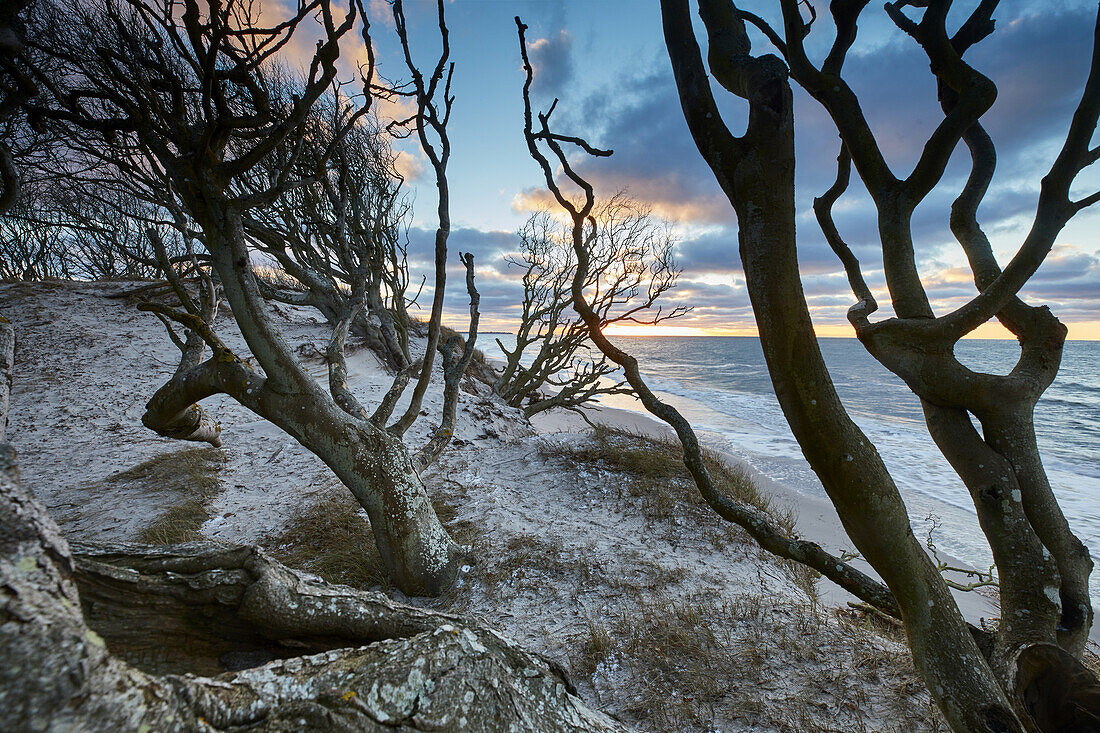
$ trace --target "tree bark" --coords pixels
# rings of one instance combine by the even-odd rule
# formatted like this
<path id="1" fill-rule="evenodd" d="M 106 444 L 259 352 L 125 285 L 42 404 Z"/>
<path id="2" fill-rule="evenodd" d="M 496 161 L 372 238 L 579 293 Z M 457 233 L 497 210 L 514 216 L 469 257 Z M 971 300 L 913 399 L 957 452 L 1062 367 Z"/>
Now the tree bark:
<path id="1" fill-rule="evenodd" d="M 14 365 L 15 335 L 13 325 L 5 318 L 0 315 L 0 444 L 5 443 Z"/>

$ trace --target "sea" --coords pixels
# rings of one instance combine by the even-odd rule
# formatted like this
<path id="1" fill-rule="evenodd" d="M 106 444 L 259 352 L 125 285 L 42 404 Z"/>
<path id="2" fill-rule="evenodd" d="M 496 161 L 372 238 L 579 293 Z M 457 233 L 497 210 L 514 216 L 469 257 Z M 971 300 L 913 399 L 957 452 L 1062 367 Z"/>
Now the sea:
<path id="1" fill-rule="evenodd" d="M 756 337 L 619 337 L 614 341 L 636 357 L 651 388 L 682 412 L 706 440 L 737 456 L 768 477 L 806 495 L 825 498 L 824 490 L 802 455 L 775 398 L 759 341 Z M 835 386 L 850 415 L 875 444 L 904 497 L 916 535 L 924 541 L 933 525 L 935 547 L 980 569 L 993 563 L 967 491 L 927 433 L 918 399 L 901 380 L 877 363 L 854 338 L 821 338 L 820 345 Z M 1068 341 L 1057 378 L 1038 403 L 1035 418 L 1039 449 L 1053 488 L 1074 532 L 1089 546 L 1098 567 L 1092 578 L 1091 593 L 1094 606 L 1100 608 L 1100 341 Z M 958 343 L 955 352 L 960 361 L 975 371 L 1008 374 L 1020 355 L 1016 341 L 967 339 Z M 643 406 L 631 397 L 602 398 L 603 405 L 645 413 Z"/>

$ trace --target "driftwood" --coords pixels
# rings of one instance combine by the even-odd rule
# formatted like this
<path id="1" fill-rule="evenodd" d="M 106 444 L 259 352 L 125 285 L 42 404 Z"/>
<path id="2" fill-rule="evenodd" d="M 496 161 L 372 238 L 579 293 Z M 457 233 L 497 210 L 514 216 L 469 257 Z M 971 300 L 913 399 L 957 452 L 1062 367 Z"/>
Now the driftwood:
<path id="1" fill-rule="evenodd" d="M 626 727 L 584 706 L 548 662 L 522 650 L 486 628 L 454 616 L 395 603 L 382 594 L 331 585 L 284 567 L 254 548 L 195 543 L 163 547 L 131 545 L 69 546 L 42 506 L 7 473 L 0 478 L 0 704 L 6 730 L 257 730 L 624 731 Z"/>

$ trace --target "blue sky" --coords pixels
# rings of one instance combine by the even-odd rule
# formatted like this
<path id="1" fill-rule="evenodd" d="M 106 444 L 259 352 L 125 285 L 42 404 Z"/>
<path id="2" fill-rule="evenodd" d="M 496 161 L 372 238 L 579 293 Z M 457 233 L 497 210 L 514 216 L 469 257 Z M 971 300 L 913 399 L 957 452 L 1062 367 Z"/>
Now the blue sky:
<path id="1" fill-rule="evenodd" d="M 446 7 L 455 70 L 450 183 L 452 194 L 452 273 L 447 310 L 453 325 L 461 328 L 466 307 L 457 259 L 458 249 L 476 253 L 485 329 L 506 330 L 518 307 L 521 287 L 501 258 L 515 246 L 514 232 L 541 198 L 540 171 L 528 155 L 522 134 L 521 72 L 513 16 L 524 18 L 536 69 L 535 102 L 544 108 L 559 97 L 556 127 L 616 151 L 611 158 L 582 162 L 581 169 L 607 196 L 623 188 L 675 223 L 682 277 L 671 298 L 696 307 L 679 325 L 713 332 L 753 333 L 752 319 L 736 254 L 736 223 L 731 210 L 691 141 L 681 114 L 662 41 L 658 3 L 617 0 L 453 0 Z M 1030 224 L 1040 179 L 1055 156 L 1087 74 L 1096 9 L 1095 2 L 1004 0 L 996 14 L 997 32 L 971 52 L 968 59 L 997 83 L 1000 97 L 984 122 L 998 146 L 998 174 L 979 214 L 1003 264 L 1015 250 Z M 926 137 L 941 117 L 924 54 L 872 4 L 863 14 L 860 39 L 850 55 L 845 76 L 860 96 L 870 122 L 897 175 L 906 176 Z M 803 93 L 796 93 L 800 262 L 815 324 L 823 334 L 850 335 L 844 314 L 852 299 L 840 268 L 816 226 L 809 203 L 833 181 L 838 141 L 825 112 Z M 1100 338 L 1100 206 L 1073 220 L 1024 295 L 1032 302 L 1047 302 L 1078 338 Z M 918 210 L 914 223 L 919 263 L 938 313 L 957 306 L 975 293 L 963 259 L 947 228 L 948 209 L 967 173 L 965 150 L 958 151 L 941 185 Z M 873 289 L 883 288 L 874 214 L 865 191 L 856 182 L 836 210 L 838 225 L 859 256 Z M 428 272 L 435 203 L 433 183 L 414 146 L 405 144 L 404 168 L 412 174 L 416 214 L 410 251 L 413 267 Z M 438 50 L 434 0 L 413 0 L 405 3 L 415 54 L 422 67 L 433 64 Z M 397 79 L 406 77 L 384 0 L 370 2 L 374 40 L 382 73 Z M 810 50 L 823 53 L 833 39 L 826 2 L 815 0 L 819 18 L 809 39 Z M 727 124 L 736 131 L 743 124 L 742 109 L 720 89 Z M 743 4 L 768 19 L 776 16 L 775 2 L 760 1 Z M 1083 194 L 1100 186 L 1100 175 L 1082 175 L 1078 188 Z M 762 37 L 755 37 L 754 54 L 766 51 Z"/>

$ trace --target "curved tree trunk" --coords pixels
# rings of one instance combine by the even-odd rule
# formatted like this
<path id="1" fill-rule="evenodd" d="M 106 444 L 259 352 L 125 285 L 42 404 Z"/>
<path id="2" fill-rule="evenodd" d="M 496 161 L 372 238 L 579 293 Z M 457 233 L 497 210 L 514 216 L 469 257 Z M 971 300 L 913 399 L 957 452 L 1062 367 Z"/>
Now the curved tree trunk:
<path id="1" fill-rule="evenodd" d="M 740 254 L 764 352 L 777 398 L 807 460 L 820 479 L 853 543 L 886 582 L 899 605 L 916 666 L 954 730 L 996 733 L 1025 730 L 967 628 L 945 583 L 912 532 L 904 504 L 876 449 L 843 409 L 821 356 L 802 289 L 796 254 L 793 102 L 786 65 L 774 56 L 750 57 L 743 22 L 730 5 L 719 2 L 703 3 L 703 15 L 711 34 L 711 70 L 725 87 L 749 102 L 749 124 L 743 139 L 731 136 L 713 102 L 685 0 L 662 1 L 666 39 L 686 120 L 698 147 L 737 213 Z"/>
<path id="2" fill-rule="evenodd" d="M 227 393 L 250 410 L 279 426 L 328 465 L 367 511 L 381 557 L 394 584 L 408 595 L 437 595 L 451 585 L 461 564 L 462 554 L 439 521 L 402 441 L 364 419 L 355 418 L 337 407 L 332 398 L 313 381 L 290 393 L 277 392 L 272 385 L 230 354 L 222 352 L 162 387 L 149 402 L 142 422 L 163 435 L 178 427 L 178 415 L 190 415 L 199 401 L 215 393 Z"/>

